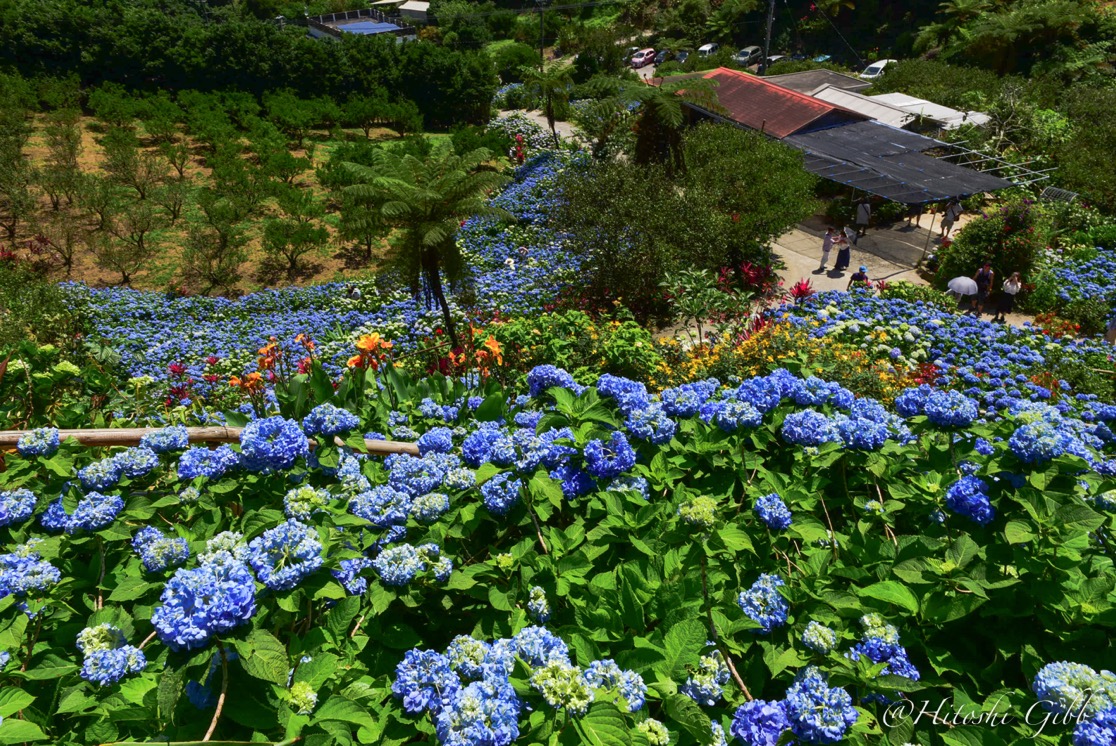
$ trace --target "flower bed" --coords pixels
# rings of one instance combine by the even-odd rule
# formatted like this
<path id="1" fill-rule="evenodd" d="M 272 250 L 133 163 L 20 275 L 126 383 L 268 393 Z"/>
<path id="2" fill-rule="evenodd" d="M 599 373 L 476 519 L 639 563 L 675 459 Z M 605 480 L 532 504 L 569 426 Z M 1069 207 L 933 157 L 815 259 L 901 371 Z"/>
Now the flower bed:
<path id="1" fill-rule="evenodd" d="M 0 739 L 64 744 L 165 738 L 346 743 L 436 741 L 447 744 L 545 743 L 568 729 L 574 742 L 771 744 L 783 737 L 817 743 L 909 739 L 912 721 L 884 717 L 890 702 L 1002 699 L 1018 716 L 995 733 L 1004 741 L 1034 737 L 1039 723 L 1021 716 L 1040 699 L 1053 712 L 1072 710 L 1072 689 L 1105 682 L 1110 624 L 1094 611 L 1114 591 L 1106 533 L 1113 525 L 1107 425 L 1072 420 L 1046 405 L 1029 405 L 982 424 L 976 402 L 959 393 L 909 389 L 898 398 L 899 417 L 837 385 L 780 371 L 727 387 L 708 380 L 649 395 L 641 383 L 606 375 L 586 390 L 561 369 L 543 365 L 530 373 L 526 396 L 490 387 L 485 396 L 435 379 L 412 381 L 390 373 L 383 388 L 365 391 L 353 375 L 323 404 L 278 390 L 282 411 L 248 421 L 239 445 L 188 449 L 181 432 L 169 428 L 132 449 L 95 452 L 41 433 L 26 440 L 0 476 L 0 529 L 8 533 L 0 565 L 0 661 L 11 686 L 0 704 Z M 422 457 L 371 458 L 326 444 L 309 451 L 305 435 L 349 437 L 367 429 L 417 436 Z M 1114 696 L 1101 688 L 1076 729 L 1103 729 Z M 1066 738 L 1073 725 L 1054 724 L 1043 735 Z"/>
<path id="2" fill-rule="evenodd" d="M 253 370 L 256 353 L 274 337 L 284 350 L 298 349 L 295 339 L 300 334 L 315 340 L 332 374 L 338 374 L 354 337 L 375 330 L 392 339 L 403 350 L 413 349 L 414 342 L 434 335 L 441 325 L 440 311 L 425 306 L 404 290 L 359 283 L 364 295 L 359 301 L 347 297 L 345 284 L 332 283 L 310 287 L 260 291 L 237 299 L 199 297 L 173 298 L 163 294 L 118 288 L 92 289 L 79 285 L 67 286 L 74 297 L 88 312 L 93 334 L 122 354 L 124 370 L 132 377 L 148 376 L 160 382 L 174 377 L 169 366 L 180 365 L 194 382 L 194 396 L 205 396 L 214 384 L 205 377 L 219 375 L 222 386 L 230 375 Z M 511 225 L 473 219 L 464 225 L 458 237 L 473 273 L 467 287 L 470 303 L 454 302 L 455 313 L 464 318 L 486 318 L 494 312 L 523 313 L 539 310 L 576 277 L 578 262 L 565 249 L 560 236 L 543 225 L 555 175 L 565 164 L 562 157 L 547 151 L 517 171 L 515 181 L 493 201 L 513 214 Z M 520 247 L 527 248 L 527 258 L 522 257 Z M 516 266 L 505 264 L 510 257 Z"/>

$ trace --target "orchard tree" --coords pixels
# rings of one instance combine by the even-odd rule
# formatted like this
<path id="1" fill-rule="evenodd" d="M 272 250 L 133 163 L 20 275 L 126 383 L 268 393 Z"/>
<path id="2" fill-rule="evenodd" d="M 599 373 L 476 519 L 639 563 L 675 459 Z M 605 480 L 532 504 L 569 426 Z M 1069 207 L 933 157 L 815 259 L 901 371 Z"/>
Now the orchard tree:
<path id="1" fill-rule="evenodd" d="M 203 219 L 188 226 L 185 250 L 183 256 L 183 271 L 188 279 L 200 283 L 203 293 L 232 289 L 241 279 L 240 268 L 247 259 L 246 245 L 247 237 L 235 204 L 206 190 L 199 195 L 199 206 Z"/>
<path id="2" fill-rule="evenodd" d="M 305 258 L 308 254 L 318 254 L 323 250 L 329 238 L 328 230 L 313 222 L 302 222 L 293 218 L 268 219 L 264 225 L 263 247 L 276 265 L 285 265 L 287 280 L 293 281 L 306 269 Z"/>

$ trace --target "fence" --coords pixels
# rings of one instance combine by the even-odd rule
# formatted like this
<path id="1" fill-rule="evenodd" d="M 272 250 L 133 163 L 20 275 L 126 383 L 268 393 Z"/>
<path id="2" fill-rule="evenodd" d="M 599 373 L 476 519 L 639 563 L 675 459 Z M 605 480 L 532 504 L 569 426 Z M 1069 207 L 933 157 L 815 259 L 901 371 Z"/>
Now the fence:
<path id="1" fill-rule="evenodd" d="M 306 18 L 306 22 L 309 27 L 322 33 L 339 39 L 344 30 L 343 25 L 348 21 L 371 20 L 382 23 L 391 23 L 400 27 L 390 32 L 384 32 L 400 37 L 414 37 L 417 33 L 415 27 L 403 25 L 401 17 L 397 14 L 389 15 L 377 9 L 366 9 L 325 14 Z"/>
<path id="2" fill-rule="evenodd" d="M 147 434 L 157 432 L 158 428 L 113 428 L 106 429 L 59 430 L 59 439 L 73 438 L 84 446 L 121 446 L 138 445 L 142 437 Z M 222 443 L 239 442 L 242 428 L 228 427 L 191 427 L 187 428 L 189 443 Z M 365 451 L 371 454 L 409 454 L 418 456 L 420 452 L 416 444 L 404 442 L 372 439 L 364 439 Z M 20 438 L 33 431 L 23 430 L 0 431 L 0 448 L 10 448 L 15 446 Z M 334 438 L 334 442 L 339 446 L 344 445 L 342 438 Z M 312 448 L 318 445 L 314 439 L 307 439 Z"/>

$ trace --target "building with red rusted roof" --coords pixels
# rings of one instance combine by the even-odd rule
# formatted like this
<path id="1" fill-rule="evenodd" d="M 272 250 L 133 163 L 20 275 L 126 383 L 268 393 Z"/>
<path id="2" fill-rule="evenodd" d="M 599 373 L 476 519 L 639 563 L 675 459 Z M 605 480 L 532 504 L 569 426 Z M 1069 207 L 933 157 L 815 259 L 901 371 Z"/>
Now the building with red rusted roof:
<path id="1" fill-rule="evenodd" d="M 813 130 L 868 120 L 866 116 L 839 106 L 775 84 L 753 74 L 722 67 L 705 73 L 701 77 L 714 83 L 713 92 L 722 110 L 713 114 L 778 139 Z"/>

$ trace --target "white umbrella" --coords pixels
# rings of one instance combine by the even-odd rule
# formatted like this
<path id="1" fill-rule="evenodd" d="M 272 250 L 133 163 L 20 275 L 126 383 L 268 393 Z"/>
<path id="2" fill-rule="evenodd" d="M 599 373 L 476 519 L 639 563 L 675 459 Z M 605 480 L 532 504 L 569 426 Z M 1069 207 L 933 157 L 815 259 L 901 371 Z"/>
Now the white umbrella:
<path id="1" fill-rule="evenodd" d="M 949 281 L 948 286 L 949 290 L 954 292 L 961 296 L 971 295 L 975 295 L 978 290 L 977 284 L 972 278 L 961 276 L 953 279 Z"/>

